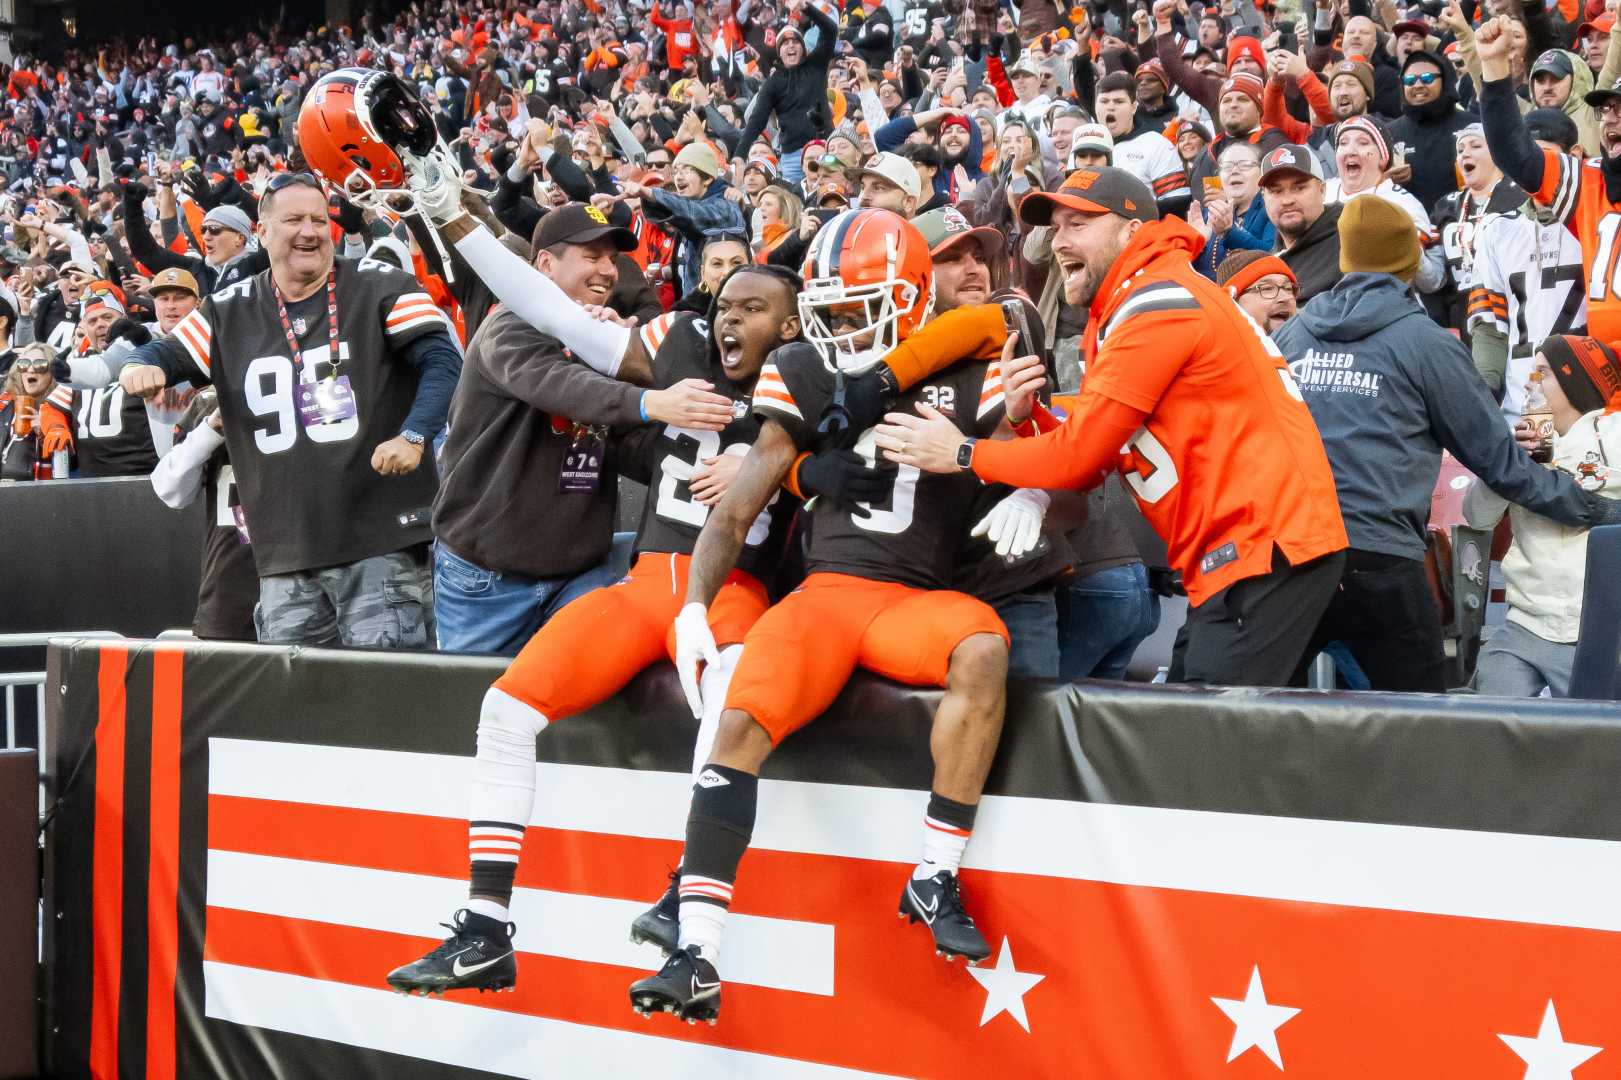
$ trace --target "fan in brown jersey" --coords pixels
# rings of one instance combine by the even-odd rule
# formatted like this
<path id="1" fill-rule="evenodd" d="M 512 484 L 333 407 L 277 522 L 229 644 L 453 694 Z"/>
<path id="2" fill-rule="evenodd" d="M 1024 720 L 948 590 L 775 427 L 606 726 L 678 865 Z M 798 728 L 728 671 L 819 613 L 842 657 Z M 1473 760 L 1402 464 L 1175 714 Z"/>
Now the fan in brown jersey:
<path id="1" fill-rule="evenodd" d="M 125 391 L 145 397 L 183 381 L 215 386 L 261 583 L 260 641 L 423 649 L 432 639 L 432 584 L 427 557 L 428 513 L 438 482 L 423 447 L 441 429 L 462 360 L 447 321 L 413 277 L 374 260 L 335 259 L 326 194 L 310 174 L 283 173 L 267 189 L 259 211 L 271 268 L 211 295 L 167 336 L 138 348 L 119 378 Z"/>
<path id="2" fill-rule="evenodd" d="M 151 482 L 160 499 L 174 510 L 190 506 L 201 493 L 205 498 L 207 523 L 193 633 L 199 639 L 254 641 L 253 609 L 258 599 L 259 587 L 250 542 L 226 449 L 216 392 L 210 387 L 195 395 L 174 429 L 174 445 L 152 472 Z"/>
<path id="3" fill-rule="evenodd" d="M 427 955 L 390 973 L 387 981 L 399 991 L 427 993 L 455 989 L 505 989 L 517 978 L 509 910 L 518 860 L 534 800 L 536 738 L 548 725 L 583 712 L 621 690 L 636 674 L 670 653 L 670 629 L 685 596 L 692 549 L 711 509 L 722 495 L 763 424 L 749 407 L 762 366 L 773 350 L 799 336 L 798 276 L 779 268 L 747 264 L 727 276 L 707 314 L 674 313 L 660 317 L 628 338 L 624 365 L 650 368 L 656 391 L 700 379 L 728 401 L 729 420 L 721 431 L 669 422 L 638 426 L 615 447 L 620 472 L 649 484 L 630 573 L 616 585 L 588 593 L 570 602 L 538 630 L 487 693 L 480 712 L 469 837 L 470 901 L 453 918 L 454 935 Z M 781 552 L 797 499 L 779 492 L 760 508 L 746 530 L 736 568 L 727 575 L 708 613 L 712 635 L 723 646 L 703 677 L 704 692 L 714 706 L 703 715 L 694 756 L 695 768 L 706 760 L 740 642 L 769 604 L 763 582 Z M 640 936 L 660 941 L 659 922 L 674 926 L 673 888 L 668 900 L 642 918 L 653 922 Z"/>
<path id="4" fill-rule="evenodd" d="M 126 392 L 115 382 L 101 387 L 76 389 L 73 394 L 73 409 L 77 425 L 77 476 L 84 478 L 147 475 L 158 462 L 144 401 Z M 97 281 L 86 289 L 81 301 L 81 314 L 75 342 L 75 352 L 97 354 L 107 352 L 112 326 L 127 315 L 122 302 L 109 283 Z"/>
<path id="5" fill-rule="evenodd" d="M 688 1021 L 717 1017 L 721 982 L 715 965 L 737 869 L 754 827 L 758 771 L 777 743 L 824 712 L 858 666 L 910 684 L 946 688 L 934 725 L 935 778 L 923 824 L 923 859 L 902 891 L 901 914 L 927 922 L 939 952 L 979 960 L 990 950 L 961 903 L 956 875 L 1000 731 L 1005 703 L 1007 640 L 1001 621 L 986 603 L 948 589 L 978 484 L 935 484 L 913 469 L 884 472 L 888 489 L 880 499 L 814 506 L 805 583 L 763 615 L 749 632 L 731 681 L 713 751 L 694 788 L 679 888 L 679 947 L 658 973 L 631 985 L 631 1003 L 638 1012 L 667 1010 Z M 757 514 L 773 500 L 799 454 L 818 445 L 820 420 L 844 387 L 843 370 L 872 365 L 924 322 L 933 299 L 933 280 L 927 245 L 915 228 L 888 210 L 864 209 L 845 212 L 822 226 L 808 256 L 799 312 L 809 344 L 788 344 L 774 353 L 760 374 L 752 400 L 763 425 L 737 479 L 709 517 L 691 559 L 685 606 L 676 620 L 677 666 L 697 712 L 709 706 L 696 683 L 697 661 L 718 662 L 707 611 L 730 573 Z M 946 405 L 964 432 L 992 433 L 1002 421 L 1004 395 L 998 365 L 980 362 L 929 377 L 900 396 L 901 402 Z M 856 438 L 854 451 L 873 463 L 876 453 L 870 430 Z"/>

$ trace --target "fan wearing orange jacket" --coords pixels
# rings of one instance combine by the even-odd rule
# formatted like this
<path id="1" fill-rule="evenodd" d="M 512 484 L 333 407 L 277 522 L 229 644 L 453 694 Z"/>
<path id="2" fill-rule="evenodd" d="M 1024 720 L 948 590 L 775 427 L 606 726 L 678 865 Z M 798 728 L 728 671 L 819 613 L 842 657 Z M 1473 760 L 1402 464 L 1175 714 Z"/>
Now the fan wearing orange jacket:
<path id="1" fill-rule="evenodd" d="M 1189 594 L 1190 614 L 1176 641 L 1172 680 L 1237 685 L 1286 685 L 1339 580 L 1347 542 L 1329 463 L 1315 426 L 1281 355 L 1271 341 L 1226 293 L 1191 269 L 1203 240 L 1180 219 L 1159 220 L 1153 193 L 1140 180 L 1118 168 L 1076 170 L 1056 193 L 1032 193 L 1019 209 L 1026 225 L 1051 225 L 1067 302 L 1089 305 L 1084 388 L 1068 421 L 1037 437 L 1001 442 L 964 438 L 948 420 L 922 405 L 917 416 L 892 412 L 877 430 L 877 442 L 890 459 L 942 474 L 970 469 L 985 481 L 1052 489 L 1093 487 L 1118 468 L 1147 519 L 1164 540 Z"/>

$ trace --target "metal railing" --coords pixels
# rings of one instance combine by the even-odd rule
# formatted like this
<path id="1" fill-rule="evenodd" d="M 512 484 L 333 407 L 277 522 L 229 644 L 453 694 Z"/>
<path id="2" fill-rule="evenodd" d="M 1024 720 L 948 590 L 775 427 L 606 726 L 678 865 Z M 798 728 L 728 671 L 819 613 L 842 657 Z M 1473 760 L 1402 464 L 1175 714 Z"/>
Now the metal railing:
<path id="1" fill-rule="evenodd" d="M 43 745 L 45 741 L 45 670 L 0 673 L 0 687 L 4 687 L 5 712 L 4 717 L 5 749 L 18 748 L 17 717 L 17 689 L 31 687 L 35 690 L 38 749 L 42 750 L 41 765 L 43 770 Z M 52 639 L 118 639 L 124 636 L 114 631 L 92 630 L 0 635 L 0 650 L 44 647 Z"/>

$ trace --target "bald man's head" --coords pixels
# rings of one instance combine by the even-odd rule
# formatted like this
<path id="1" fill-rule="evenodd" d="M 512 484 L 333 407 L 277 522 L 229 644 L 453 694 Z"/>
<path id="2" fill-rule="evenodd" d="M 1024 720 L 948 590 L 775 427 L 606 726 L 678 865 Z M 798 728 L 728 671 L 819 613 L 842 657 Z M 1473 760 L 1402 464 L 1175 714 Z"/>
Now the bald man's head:
<path id="1" fill-rule="evenodd" d="M 1370 59 L 1374 56 L 1378 38 L 1377 25 L 1368 17 L 1359 15 L 1352 18 L 1347 22 L 1342 39 L 1342 51 L 1348 56 Z"/>

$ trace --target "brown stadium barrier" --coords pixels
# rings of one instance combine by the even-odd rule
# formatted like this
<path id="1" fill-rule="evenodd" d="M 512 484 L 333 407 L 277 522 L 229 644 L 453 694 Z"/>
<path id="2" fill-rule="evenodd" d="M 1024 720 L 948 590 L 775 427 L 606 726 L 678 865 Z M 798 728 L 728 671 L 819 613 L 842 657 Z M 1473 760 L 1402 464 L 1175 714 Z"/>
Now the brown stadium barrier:
<path id="1" fill-rule="evenodd" d="M 1017 686 L 961 879 L 993 956 L 974 970 L 938 961 L 923 927 L 896 922 L 894 905 L 917 852 L 931 768 L 927 735 L 938 696 L 858 674 L 825 717 L 788 740 L 765 768 L 753 848 L 743 862 L 721 967 L 728 980 L 716 1028 L 633 1016 L 625 988 L 660 962 L 655 950 L 627 942 L 628 920 L 658 895 L 680 855 L 694 726 L 667 664 L 650 670 L 591 713 L 553 725 L 538 741 L 538 794 L 513 903 L 521 970 L 516 993 L 423 1000 L 390 994 L 382 976 L 431 947 L 465 892 L 467 787 L 478 702 L 502 665 L 476 658 L 218 645 L 83 642 L 53 646 L 49 660 L 54 813 L 47 834 L 46 948 L 48 1069 L 59 1077 L 342 1078 L 995 1076 L 1193 1080 L 1286 1071 L 1305 1077 L 1519 1076 L 1551 1043 L 1621 1052 L 1612 979 L 1621 962 L 1621 730 L 1618 706 L 1593 703 L 1092 684 Z"/>

